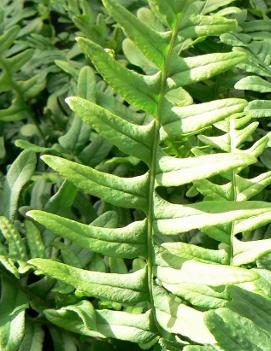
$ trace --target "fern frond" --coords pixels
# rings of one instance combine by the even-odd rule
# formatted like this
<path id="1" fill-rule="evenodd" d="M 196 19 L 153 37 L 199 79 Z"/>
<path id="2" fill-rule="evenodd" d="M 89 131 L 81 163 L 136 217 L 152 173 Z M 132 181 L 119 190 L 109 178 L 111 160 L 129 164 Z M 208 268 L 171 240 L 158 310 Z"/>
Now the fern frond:
<path id="1" fill-rule="evenodd" d="M 213 321 L 221 317 L 223 323 L 230 323 L 231 317 L 235 324 L 237 315 L 227 307 L 231 298 L 228 288 L 233 285 L 244 286 L 265 296 L 270 284 L 261 269 L 247 267 L 241 262 L 242 267 L 235 266 L 237 226 L 241 224 L 248 229 L 263 224 L 262 217 L 270 214 L 270 204 L 263 201 L 237 201 L 237 182 L 242 183 L 240 172 L 248 166 L 257 162 L 257 158 L 266 146 L 267 138 L 261 139 L 249 149 L 240 149 L 243 144 L 256 128 L 256 124 L 247 125 L 251 117 L 242 114 L 247 102 L 241 99 L 223 99 L 194 105 L 184 87 L 191 84 L 208 80 L 244 61 L 247 55 L 240 51 L 209 54 L 191 57 L 188 50 L 203 36 L 217 35 L 236 28 L 236 21 L 219 16 L 202 14 L 220 7 L 213 3 L 207 11 L 202 2 L 169 1 L 167 8 L 160 0 L 150 0 L 151 9 L 162 16 L 161 31 L 142 22 L 140 18 L 130 13 L 115 0 L 103 0 L 104 6 L 120 25 L 129 38 L 155 70 L 151 76 L 131 70 L 113 57 L 112 53 L 86 38 L 79 38 L 78 43 L 105 81 L 128 103 L 146 114 L 146 123 L 138 123 L 130 120 L 123 114 L 84 98 L 73 97 L 68 100 L 71 109 L 85 122 L 125 154 L 143 161 L 140 175 L 136 172 L 125 177 L 91 167 L 50 155 L 43 156 L 43 160 L 55 171 L 79 189 L 116 207 L 140 210 L 134 213 L 142 219 L 126 226 L 112 229 L 89 226 L 42 211 L 32 211 L 28 214 L 56 234 L 96 253 L 120 259 L 133 259 L 118 273 L 104 267 L 97 269 L 81 268 L 52 260 L 36 258 L 29 261 L 36 272 L 56 279 L 62 284 L 69 284 L 76 292 L 76 297 L 94 297 L 94 307 L 88 301 L 78 302 L 55 309 L 46 309 L 43 314 L 52 322 L 68 330 L 75 324 L 74 332 L 89 336 L 112 337 L 135 342 L 146 343 L 158 340 L 170 351 L 183 346 L 182 337 L 192 344 L 214 345 L 214 349 L 224 346 L 219 333 L 214 332 Z M 165 146 L 166 140 L 175 145 L 213 125 L 227 136 L 201 137 L 211 151 L 207 154 L 206 149 L 196 149 L 193 157 L 180 157 L 169 155 Z M 181 204 L 170 201 L 170 189 L 191 184 L 206 196 L 216 190 L 211 201 L 204 199 L 196 203 Z M 193 230 L 201 231 L 214 239 L 215 245 L 224 244 L 218 251 L 196 248 L 190 243 L 182 243 L 180 235 Z M 141 312 L 138 316 L 126 311 L 113 311 L 116 302 L 119 309 L 141 307 Z M 106 311 L 99 308 L 99 303 L 107 303 L 109 307 Z M 253 322 L 245 322 L 241 316 L 240 321 L 247 329 Z M 230 336 L 233 329 L 226 324 L 225 329 Z M 145 249 L 139 254 L 139 245 L 145 245 Z M 253 223 L 248 226 L 246 221 L 254 217 Z M 218 177 L 220 183 L 216 183 L 212 177 Z M 173 249 L 171 243 L 180 240 Z M 90 312 L 85 315 L 82 305 Z M 211 147 L 220 148 L 219 154 Z M 226 190 L 230 195 L 221 196 Z M 245 184 L 240 193 L 245 191 Z M 259 331 L 259 335 L 267 334 Z"/>

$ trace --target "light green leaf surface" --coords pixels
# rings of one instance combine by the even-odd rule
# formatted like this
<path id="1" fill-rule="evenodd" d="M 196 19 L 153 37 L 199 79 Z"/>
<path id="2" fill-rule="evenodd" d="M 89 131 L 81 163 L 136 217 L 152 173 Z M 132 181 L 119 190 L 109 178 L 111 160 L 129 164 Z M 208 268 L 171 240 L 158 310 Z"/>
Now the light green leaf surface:
<path id="1" fill-rule="evenodd" d="M 151 155 L 151 149 L 153 133 L 153 124 L 145 126 L 138 126 L 127 121 L 113 114 L 109 111 L 85 99 L 78 98 L 74 97 L 67 100 L 70 107 L 82 120 L 97 131 L 101 135 L 115 145 L 122 151 L 143 160 L 148 163 L 150 163 Z"/>
<path id="2" fill-rule="evenodd" d="M 18 259 L 27 260 L 28 257 L 25 243 L 19 232 L 13 223 L 12 223 L 5 217 L 1 216 L 0 219 L 0 229 L 4 238 L 5 238 L 9 248 L 9 254 L 11 258 Z"/>
<path id="3" fill-rule="evenodd" d="M 246 111 L 250 113 L 254 118 L 269 117 L 271 117 L 271 101 L 267 100 L 254 100 L 250 102 L 246 108 Z"/>
<path id="4" fill-rule="evenodd" d="M 154 13 L 158 14 L 162 19 L 164 21 L 172 28 L 175 24 L 176 19 L 178 12 L 177 3 L 173 0 L 171 0 L 166 3 L 162 0 L 149 0 L 148 2 L 151 8 L 153 9 Z"/>
<path id="5" fill-rule="evenodd" d="M 144 314 L 135 314 L 124 312 L 105 310 L 94 310 L 90 302 L 83 299 L 82 301 L 74 305 L 63 307 L 57 310 L 49 309 L 45 310 L 45 315 L 48 320 L 57 325 L 67 330 L 89 336 L 102 338 L 109 337 L 141 343 L 146 343 L 155 337 L 150 313 L 148 311 Z"/>
<path id="6" fill-rule="evenodd" d="M 238 266 L 254 262 L 259 258 L 262 256 L 267 254 L 271 252 L 271 239 L 264 239 L 256 241 L 244 242 L 240 241 L 236 238 L 233 243 L 234 245 L 234 251 L 233 264 L 237 266 Z M 269 216 L 270 218 L 269 220 L 271 221 L 271 216 Z"/>
<path id="7" fill-rule="evenodd" d="M 154 301 L 156 309 L 156 317 L 160 325 L 166 330 L 170 333 L 174 333 L 183 335 L 196 342 L 201 343 L 206 343 L 211 344 L 216 342 L 214 338 L 207 328 L 204 322 L 204 314 L 201 312 L 189 307 L 182 303 L 180 299 L 168 293 L 163 288 L 156 287 L 154 291 Z"/>
<path id="8" fill-rule="evenodd" d="M 208 13 L 213 12 L 222 7 L 230 4 L 235 1 L 233 0 L 208 0 L 208 1 L 205 6 L 203 10 L 203 13 Z"/>
<path id="9" fill-rule="evenodd" d="M 245 167 L 256 162 L 256 159 L 252 156 L 241 153 L 232 153 L 224 154 L 218 154 L 179 159 L 174 157 L 166 156 L 160 157 L 158 161 L 157 174 L 156 180 L 158 185 L 167 186 L 176 186 L 192 182 L 197 180 L 211 177 L 222 172 L 228 171 L 241 166 Z"/>
<path id="10" fill-rule="evenodd" d="M 42 351 L 44 338 L 45 337 L 45 333 L 41 326 L 35 323 L 31 323 L 28 321 L 27 325 L 26 323 L 26 328 L 24 338 L 20 346 L 19 351 Z"/>
<path id="11" fill-rule="evenodd" d="M 229 287 L 229 291 L 231 298 L 230 302 L 228 303 L 228 307 L 235 312 L 240 314 L 240 315 L 249 319 L 255 323 L 259 327 L 269 332 L 271 328 L 270 325 L 270 321 L 271 303 L 270 299 L 267 299 L 262 296 L 236 286 Z"/>
<path id="12" fill-rule="evenodd" d="M 171 254 L 178 257 L 182 258 L 195 260 L 208 263 L 218 263 L 225 264 L 227 261 L 227 253 L 223 250 L 212 250 L 204 248 L 191 244 L 179 242 L 170 242 L 166 243 L 163 243 L 161 246 L 167 250 Z"/>
<path id="13" fill-rule="evenodd" d="M 237 21 L 229 19 L 215 15 L 209 16 L 198 15 L 196 16 L 192 16 L 188 20 L 184 20 L 179 28 L 181 36 L 185 38 L 195 38 L 203 36 L 216 36 L 224 33 L 228 31 L 234 31 L 237 27 Z"/>
<path id="14" fill-rule="evenodd" d="M 228 309 L 223 308 L 207 312 L 206 321 L 208 327 L 215 337 L 219 345 L 226 351 L 236 350 L 241 351 L 253 350 L 258 351 L 268 351 L 270 347 L 271 339 L 269 334 L 262 329 L 256 326 L 252 321 L 233 312 Z"/>
<path id="15" fill-rule="evenodd" d="M 141 221 L 135 222 L 125 227 L 116 229 L 114 228 L 103 228 L 98 226 L 82 224 L 78 222 L 46 212 L 38 211 L 29 211 L 28 215 L 54 233 L 72 241 L 81 247 L 86 248 L 105 255 L 126 258 L 132 258 L 146 255 L 146 221 Z"/>
<path id="16" fill-rule="evenodd" d="M 162 130 L 171 138 L 178 137 L 182 134 L 194 133 L 213 124 L 226 118 L 236 113 L 243 111 L 247 104 L 246 100 L 240 99 L 232 99 L 224 99 L 198 104 L 182 107 L 174 107 L 164 113 L 163 118 L 164 120 Z"/>
<path id="17" fill-rule="evenodd" d="M 155 95 L 153 93 L 153 88 L 156 86 L 155 77 L 146 77 L 129 70 L 119 63 L 108 53 L 100 46 L 84 38 L 79 38 L 78 42 L 84 53 L 89 56 L 99 72 L 101 73 L 104 78 L 115 90 L 118 93 L 126 99 L 129 103 L 133 104 L 139 108 L 147 111 L 152 114 L 155 114 L 157 107 Z"/>
<path id="18" fill-rule="evenodd" d="M 28 307 L 27 297 L 19 289 L 15 289 L 12 283 L 6 278 L 2 277 L 1 280 L 1 293 L 0 316 L 0 346 L 1 350 L 6 351 L 12 351 L 17 350 L 20 346 L 24 336 L 25 328 L 25 311 Z"/>
<path id="19" fill-rule="evenodd" d="M 242 90 L 249 90 L 263 93 L 267 93 L 271 92 L 271 83 L 270 83 L 266 80 L 257 76 L 248 76 L 238 81 L 235 85 L 235 89 Z"/>
<path id="20" fill-rule="evenodd" d="M 146 287 L 146 270 L 144 269 L 131 273 L 126 274 L 108 273 L 103 273 L 79 269 L 56 261 L 36 258 L 28 262 L 39 270 L 42 273 L 72 286 L 83 293 L 87 296 L 93 296 L 104 299 L 124 303 L 134 303 L 145 300 L 147 292 Z"/>
<path id="21" fill-rule="evenodd" d="M 253 281 L 259 278 L 255 271 L 250 271 L 246 269 L 224 265 L 214 264 L 210 264 L 189 260 L 187 261 L 184 261 L 179 269 L 175 269 L 168 267 L 157 267 L 157 276 L 163 283 L 167 287 L 172 285 L 173 287 L 183 283 L 188 284 L 195 284 L 213 286 L 219 286 L 223 285 L 236 284 L 244 282 Z"/>
<path id="22" fill-rule="evenodd" d="M 20 27 L 18 26 L 12 26 L 12 27 L 8 29 L 5 33 L 0 36 L 0 43 L 1 49 L 3 52 L 11 46 L 13 42 L 16 38 L 20 30 Z"/>
<path id="23" fill-rule="evenodd" d="M 36 157 L 34 153 L 27 151 L 22 151 L 10 167 L 7 173 L 5 180 L 3 192 L 1 195 L 2 199 L 0 207 L 0 213 L 11 219 L 13 219 L 16 213 L 17 208 L 20 194 L 23 188 L 30 179 L 35 169 L 36 165 Z"/>
<path id="24" fill-rule="evenodd" d="M 240 203 L 228 201 L 229 202 L 219 201 L 205 201 L 190 205 L 183 205 L 171 204 L 164 200 L 156 196 L 155 207 L 155 228 L 161 233 L 168 235 L 179 234 L 194 229 L 199 228 L 209 227 L 220 224 L 226 224 L 238 219 L 250 217 L 262 214 L 270 213 L 271 208 L 269 203 L 252 201 L 248 202 L 240 202 Z"/>
<path id="25" fill-rule="evenodd" d="M 76 186 L 86 192 L 92 195 L 97 196 L 110 203 L 125 207 L 133 207 L 143 209 L 145 209 L 147 204 L 146 194 L 148 181 L 148 175 L 139 176 L 134 178 L 123 178 L 96 170 L 90 167 L 84 166 L 74 162 L 68 161 L 59 157 L 46 155 L 41 158 L 52 168 Z"/>
<path id="26" fill-rule="evenodd" d="M 173 64 L 172 62 L 171 75 L 170 79 L 175 83 L 176 87 L 180 86 L 184 86 L 201 81 L 209 79 L 220 73 L 224 72 L 238 64 L 242 62 L 246 59 L 246 54 L 242 52 L 236 52 L 208 54 L 176 60 Z"/>
<path id="27" fill-rule="evenodd" d="M 127 36 L 133 41 L 149 60 L 156 64 L 159 68 L 163 67 L 166 52 L 168 44 L 168 41 L 159 33 L 150 28 L 146 22 L 146 24 L 140 21 L 137 17 L 133 15 L 116 1 L 114 0 L 102 0 L 105 7 L 112 16 L 123 28 Z"/>

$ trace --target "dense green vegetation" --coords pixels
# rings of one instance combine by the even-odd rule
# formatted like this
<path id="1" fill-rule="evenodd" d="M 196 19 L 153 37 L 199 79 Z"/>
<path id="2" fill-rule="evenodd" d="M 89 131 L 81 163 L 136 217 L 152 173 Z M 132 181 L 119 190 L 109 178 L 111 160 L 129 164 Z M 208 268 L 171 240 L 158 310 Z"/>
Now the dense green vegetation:
<path id="1" fill-rule="evenodd" d="M 0 351 L 105 351 L 109 350 L 198 351 L 271 351 L 271 142 L 269 133 L 271 112 L 271 0 L 228 0 L 1 0 L 0 5 L 0 264 L 1 290 L 0 319 Z"/>

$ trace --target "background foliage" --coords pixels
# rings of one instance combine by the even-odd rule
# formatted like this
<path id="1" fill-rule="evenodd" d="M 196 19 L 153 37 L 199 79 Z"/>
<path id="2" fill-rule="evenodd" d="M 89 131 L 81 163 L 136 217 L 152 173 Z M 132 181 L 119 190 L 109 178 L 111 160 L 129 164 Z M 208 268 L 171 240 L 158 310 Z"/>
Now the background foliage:
<path id="1" fill-rule="evenodd" d="M 230 0 L 187 1 L 183 0 L 155 0 L 79 0 L 1 0 L 0 9 L 0 272 L 1 279 L 0 349 L 6 351 L 53 350 L 62 351 L 149 349 L 155 351 L 270 350 L 271 270 L 270 195 L 271 173 L 270 151 L 271 81 L 270 17 L 271 2 L 267 0 L 234 1 Z"/>

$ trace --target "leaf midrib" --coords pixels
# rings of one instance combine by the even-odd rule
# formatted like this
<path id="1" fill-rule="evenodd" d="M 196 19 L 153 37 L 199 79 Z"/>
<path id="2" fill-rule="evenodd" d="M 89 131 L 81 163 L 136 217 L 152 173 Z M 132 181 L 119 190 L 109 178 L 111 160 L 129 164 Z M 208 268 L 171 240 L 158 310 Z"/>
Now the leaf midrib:
<path id="1" fill-rule="evenodd" d="M 229 134 L 230 144 L 230 152 L 236 152 L 238 149 L 235 144 L 235 120 L 234 118 L 230 118 L 229 123 L 230 130 Z M 234 231 L 235 227 L 235 222 L 231 222 L 230 235 L 230 245 L 229 256 L 229 260 L 228 264 L 233 266 L 234 251 L 234 247 L 233 249 L 235 235 Z M 237 192 L 237 181 L 236 177 L 237 173 L 235 169 L 233 169 L 231 173 L 232 193 L 232 201 L 236 202 L 237 200 L 238 193 Z"/>
<path id="2" fill-rule="evenodd" d="M 151 310 L 155 325 L 158 331 L 160 331 L 160 335 L 162 335 L 162 329 L 157 319 L 156 314 L 156 308 L 154 303 L 153 288 L 153 283 L 154 275 L 153 271 L 154 261 L 154 250 L 153 233 L 154 211 L 154 197 L 156 180 L 157 164 L 157 155 L 159 150 L 160 136 L 160 132 L 162 116 L 164 98 L 166 93 L 166 86 L 168 75 L 168 64 L 176 42 L 178 32 L 179 24 L 181 16 L 179 15 L 177 18 L 174 28 L 172 29 L 172 33 L 169 45 L 167 54 L 165 58 L 163 70 L 161 72 L 161 79 L 160 92 L 157 105 L 157 115 L 155 116 L 154 137 L 152 149 L 151 161 L 150 168 L 150 177 L 148 197 L 147 226 L 147 271 L 148 289 L 150 297 Z"/>

